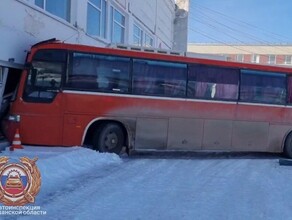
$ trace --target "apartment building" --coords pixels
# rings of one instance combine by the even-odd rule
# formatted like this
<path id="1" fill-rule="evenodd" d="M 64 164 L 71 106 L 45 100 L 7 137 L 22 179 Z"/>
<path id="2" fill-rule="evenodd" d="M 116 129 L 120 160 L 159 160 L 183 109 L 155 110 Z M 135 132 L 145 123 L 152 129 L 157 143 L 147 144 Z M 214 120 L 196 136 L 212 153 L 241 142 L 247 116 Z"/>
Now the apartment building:
<path id="1" fill-rule="evenodd" d="M 257 64 L 270 65 L 292 66 L 292 45 L 279 44 L 259 45 L 238 45 L 234 44 L 226 45 L 215 44 L 193 43 L 188 43 L 188 51 L 191 52 L 207 55 L 220 55 L 226 58 L 226 60 L 238 62 L 257 63 Z"/>

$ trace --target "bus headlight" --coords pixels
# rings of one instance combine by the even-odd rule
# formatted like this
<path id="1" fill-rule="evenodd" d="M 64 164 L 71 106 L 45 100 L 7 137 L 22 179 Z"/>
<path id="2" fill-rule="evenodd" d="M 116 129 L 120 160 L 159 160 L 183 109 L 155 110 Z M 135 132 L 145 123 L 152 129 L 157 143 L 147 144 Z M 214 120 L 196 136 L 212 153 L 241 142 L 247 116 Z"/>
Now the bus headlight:
<path id="1" fill-rule="evenodd" d="M 8 118 L 9 121 L 20 122 L 20 115 L 9 115 Z"/>

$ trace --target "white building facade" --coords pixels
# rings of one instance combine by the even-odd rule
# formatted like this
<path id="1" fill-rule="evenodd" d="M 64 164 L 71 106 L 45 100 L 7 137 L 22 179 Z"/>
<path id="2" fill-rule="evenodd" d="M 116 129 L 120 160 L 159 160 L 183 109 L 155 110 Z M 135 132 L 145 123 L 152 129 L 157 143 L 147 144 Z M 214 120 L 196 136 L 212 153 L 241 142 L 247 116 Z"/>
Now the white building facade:
<path id="1" fill-rule="evenodd" d="M 1 43 L 0 56 L 0 66 L 5 67 L 14 67 L 18 68 L 25 60 L 27 50 L 35 43 L 52 38 L 68 43 L 84 44 L 103 47 L 114 43 L 147 47 L 153 47 L 165 49 L 172 49 L 174 38 L 175 0 L 71 0 L 0 0 L 0 39 Z"/>

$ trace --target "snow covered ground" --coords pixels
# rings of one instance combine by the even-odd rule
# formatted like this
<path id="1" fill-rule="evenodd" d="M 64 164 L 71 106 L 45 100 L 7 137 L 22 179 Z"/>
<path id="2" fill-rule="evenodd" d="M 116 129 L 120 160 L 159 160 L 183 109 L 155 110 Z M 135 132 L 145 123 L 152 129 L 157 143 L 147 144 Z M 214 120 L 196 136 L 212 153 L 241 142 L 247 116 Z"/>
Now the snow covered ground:
<path id="1" fill-rule="evenodd" d="M 39 216 L 40 219 L 135 219 L 164 219 L 168 220 L 176 219 L 292 219 L 291 211 L 292 207 L 291 199 L 292 195 L 292 167 L 286 166 L 279 166 L 277 156 L 238 156 L 234 157 L 224 156 L 199 156 L 175 157 L 151 156 L 119 157 L 113 154 L 103 154 L 87 149 L 78 147 L 68 148 L 25 147 L 25 150 L 7 151 L 3 152 L 0 156 L 6 155 L 17 160 L 20 156 L 39 157 L 37 164 L 41 172 L 42 178 L 41 190 L 36 199 L 36 205 L 47 212 L 46 216 Z"/>

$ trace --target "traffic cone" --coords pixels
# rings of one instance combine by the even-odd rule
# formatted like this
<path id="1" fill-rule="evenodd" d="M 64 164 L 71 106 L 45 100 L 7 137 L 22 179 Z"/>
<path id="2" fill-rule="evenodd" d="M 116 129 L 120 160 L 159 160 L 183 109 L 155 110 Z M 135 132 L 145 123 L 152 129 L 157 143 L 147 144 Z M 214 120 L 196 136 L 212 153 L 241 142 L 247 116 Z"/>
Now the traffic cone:
<path id="1" fill-rule="evenodd" d="M 19 129 L 17 129 L 15 134 L 14 137 L 12 144 L 10 147 L 10 151 L 14 151 L 14 149 L 24 149 L 21 143 L 19 131 Z"/>

